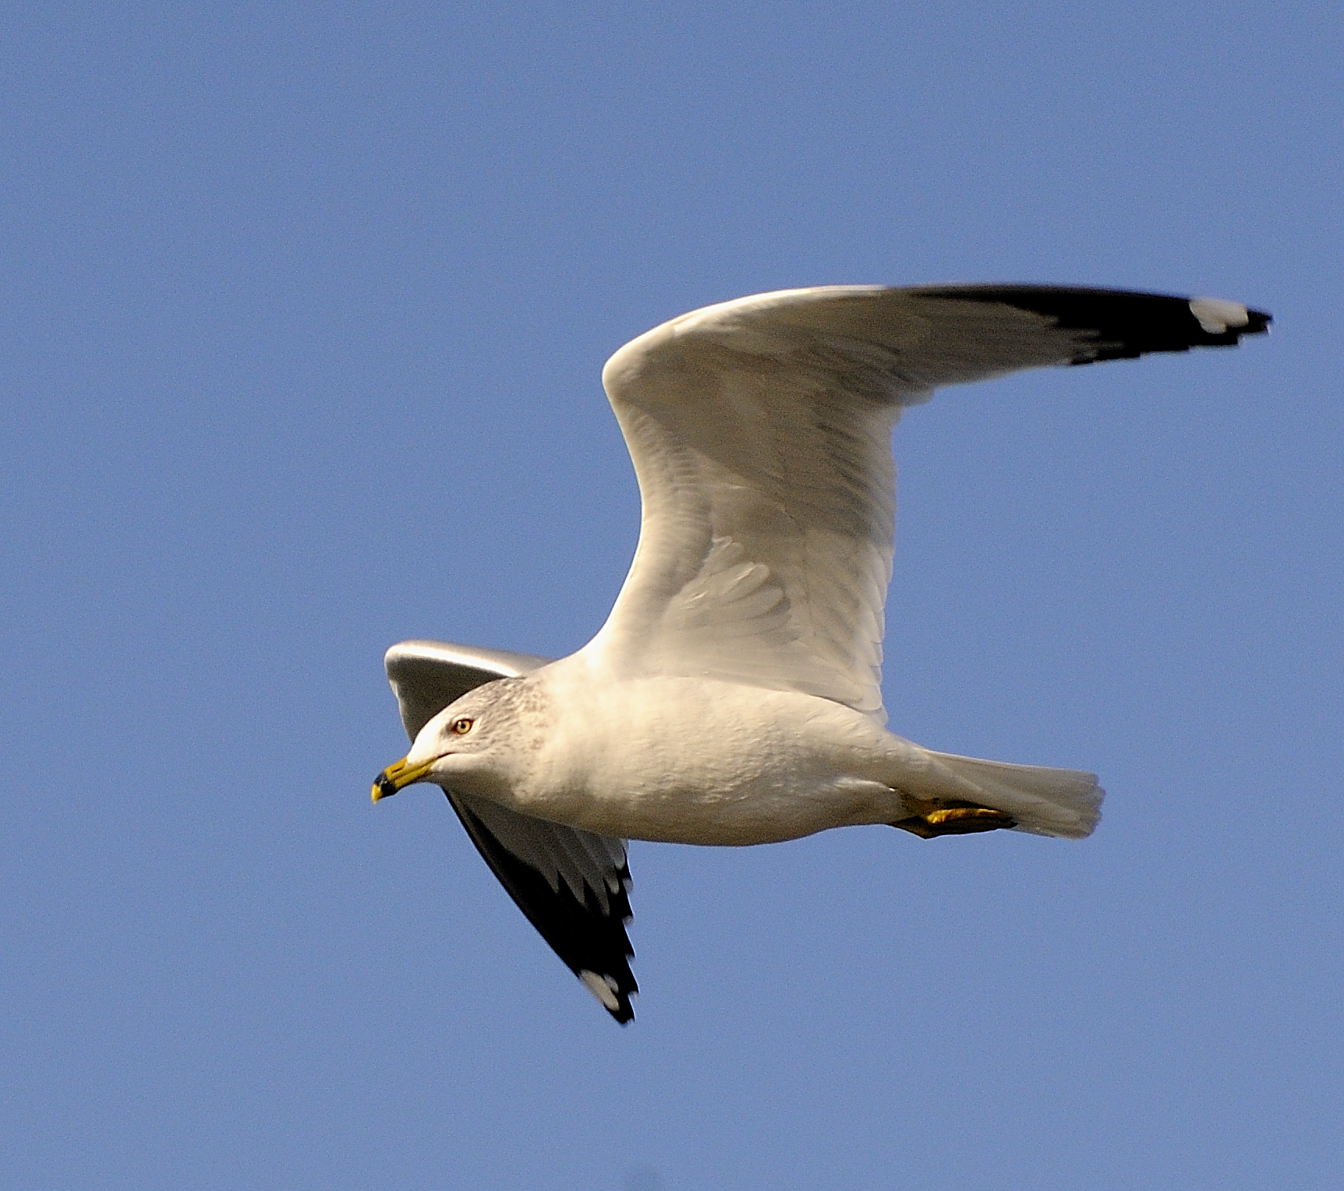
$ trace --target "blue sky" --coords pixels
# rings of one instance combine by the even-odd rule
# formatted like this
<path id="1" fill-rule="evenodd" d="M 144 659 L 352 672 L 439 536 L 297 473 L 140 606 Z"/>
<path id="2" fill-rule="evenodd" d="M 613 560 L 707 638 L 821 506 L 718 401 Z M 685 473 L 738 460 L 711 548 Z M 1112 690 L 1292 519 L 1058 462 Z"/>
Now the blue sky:
<path id="1" fill-rule="evenodd" d="M 1341 1009 L 1340 474 L 1341 19 L 1329 4 L 1217 6 L 689 4 L 639 15 L 596 3 L 502 5 L 459 16 L 443 5 L 38 5 L 5 16 L 3 391 L 3 723 L 11 797 L 3 885 L 5 1158 L 12 1187 L 241 1188 L 1070 1188 L 1327 1186 L 1340 1168 Z M 428 786 L 371 808 L 369 779 L 405 747 L 380 657 L 394 640 L 426 636 L 552 655 L 578 648 L 602 621 L 626 569 L 638 526 L 635 483 L 597 380 L 607 354 L 655 322 L 707 303 L 784 285 L 982 279 L 1104 284 L 1231 297 L 1275 312 L 1275 334 L 1236 350 L 1036 374 L 944 393 L 897 428 L 901 505 L 884 683 L 894 730 L 942 750 L 1097 770 L 1110 793 L 1099 832 L 1081 844 L 1002 834 L 932 841 L 867 828 L 751 851 L 634 845 L 638 1021 L 618 1029 L 543 946 Z"/>

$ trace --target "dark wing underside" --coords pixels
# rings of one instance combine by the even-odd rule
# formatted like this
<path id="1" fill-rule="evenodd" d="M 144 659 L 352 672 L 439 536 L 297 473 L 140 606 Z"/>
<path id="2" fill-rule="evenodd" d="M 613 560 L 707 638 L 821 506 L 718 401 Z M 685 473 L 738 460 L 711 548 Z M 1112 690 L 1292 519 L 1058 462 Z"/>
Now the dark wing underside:
<path id="1" fill-rule="evenodd" d="M 477 815 L 478 804 L 445 791 L 474 845 L 519 908 L 565 964 L 585 983 L 620 1024 L 634 1018 L 630 997 L 638 988 L 629 961 L 634 957 L 625 926 L 633 916 L 628 898 L 629 872 L 625 862 L 617 868 L 609 864 L 604 890 L 595 889 L 585 881 L 579 887 L 583 897 L 564 879 L 554 886 L 540 870 L 520 859 Z M 547 823 L 540 826 L 548 831 L 578 834 L 571 829 Z"/>
<path id="2" fill-rule="evenodd" d="M 445 794 L 479 852 L 512 899 L 552 949 L 621 1024 L 634 1018 L 630 998 L 638 989 L 629 963 L 633 955 L 625 926 L 632 917 L 628 894 L 630 880 L 623 841 L 521 815 L 504 807 L 445 789 Z M 546 663 L 545 658 L 427 641 L 411 641 L 394 646 L 386 656 L 387 673 L 399 703 L 404 725 L 411 740 L 431 717 L 471 689 L 491 680 L 524 674 Z"/>

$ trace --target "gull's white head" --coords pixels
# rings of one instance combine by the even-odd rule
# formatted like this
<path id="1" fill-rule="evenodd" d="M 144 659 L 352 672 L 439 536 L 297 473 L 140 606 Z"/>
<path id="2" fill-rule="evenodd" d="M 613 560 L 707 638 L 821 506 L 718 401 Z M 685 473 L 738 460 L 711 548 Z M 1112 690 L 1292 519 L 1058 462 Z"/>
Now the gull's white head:
<path id="1" fill-rule="evenodd" d="M 525 747 L 530 735 L 523 728 L 526 710 L 536 697 L 534 687 L 524 678 L 508 678 L 492 681 L 470 691 L 424 724 L 406 756 L 381 772 L 373 783 L 372 796 L 374 803 L 415 782 L 429 782 L 469 792 L 488 793 L 490 787 L 511 782 L 520 747 Z"/>

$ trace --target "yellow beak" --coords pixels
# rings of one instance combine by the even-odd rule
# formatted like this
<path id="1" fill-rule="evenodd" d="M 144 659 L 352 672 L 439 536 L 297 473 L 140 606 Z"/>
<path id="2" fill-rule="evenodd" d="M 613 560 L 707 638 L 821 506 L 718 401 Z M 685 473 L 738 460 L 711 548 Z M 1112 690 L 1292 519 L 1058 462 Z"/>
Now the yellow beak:
<path id="1" fill-rule="evenodd" d="M 375 780 L 372 787 L 372 799 L 374 803 L 397 792 L 402 788 L 421 779 L 433 764 L 433 759 L 417 765 L 408 765 L 407 758 L 403 758 L 382 771 Z"/>

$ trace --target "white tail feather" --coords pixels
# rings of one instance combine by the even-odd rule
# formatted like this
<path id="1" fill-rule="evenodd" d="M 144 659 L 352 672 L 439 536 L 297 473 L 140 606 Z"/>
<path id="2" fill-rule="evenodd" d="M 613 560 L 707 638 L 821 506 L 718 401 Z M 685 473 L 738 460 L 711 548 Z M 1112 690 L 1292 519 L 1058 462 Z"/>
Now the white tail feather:
<path id="1" fill-rule="evenodd" d="M 975 800 L 986 806 L 1009 815 L 1016 821 L 1018 830 L 1055 837 L 1081 838 L 1090 834 L 1100 818 L 1100 805 L 1104 795 L 1096 775 L 1081 771 L 1005 763 L 930 751 L 930 756 L 954 775 L 960 783 L 974 787 L 977 792 Z"/>

